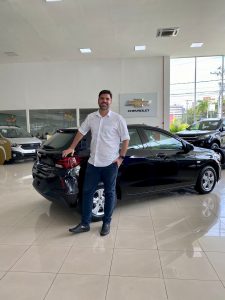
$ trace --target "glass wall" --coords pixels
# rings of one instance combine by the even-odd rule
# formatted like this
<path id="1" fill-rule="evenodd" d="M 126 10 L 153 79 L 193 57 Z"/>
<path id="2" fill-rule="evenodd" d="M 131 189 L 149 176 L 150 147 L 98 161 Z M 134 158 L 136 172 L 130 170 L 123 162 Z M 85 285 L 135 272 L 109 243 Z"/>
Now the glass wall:
<path id="1" fill-rule="evenodd" d="M 195 100 L 195 58 L 187 58 L 183 59 L 171 59 L 170 68 L 170 121 L 172 122 L 175 118 L 180 119 L 184 122 L 188 123 L 190 121 L 186 113 L 188 109 L 190 109 L 194 106 Z"/>
<path id="2" fill-rule="evenodd" d="M 203 57 L 183 58 L 171 59 L 170 70 L 170 76 L 171 80 L 170 85 L 170 121 L 173 122 L 178 119 L 182 123 L 190 124 L 195 121 L 203 117 L 221 117 L 221 115 L 225 114 L 223 94 L 224 86 L 223 78 L 224 68 L 224 56 L 213 56 L 211 57 Z"/>
<path id="3" fill-rule="evenodd" d="M 38 137 L 45 140 L 48 136 L 53 134 L 57 129 L 62 128 L 76 127 L 84 121 L 87 115 L 97 110 L 97 108 L 90 108 L 88 109 L 50 109 L 32 110 L 28 110 L 29 120 L 26 119 L 26 110 L 8 111 L 0 111 L 0 125 L 15 125 L 21 127 L 26 130 L 30 127 L 30 133 L 34 136 Z M 79 120 L 77 120 L 77 115 L 79 115 Z"/>
<path id="4" fill-rule="evenodd" d="M 46 139 L 48 135 L 51 135 L 59 128 L 77 127 L 76 113 L 75 109 L 50 109 L 48 110 L 30 110 L 29 115 L 30 113 L 30 130 L 31 134 L 42 139 Z"/>
<path id="5" fill-rule="evenodd" d="M 26 113 L 26 111 L 24 110 L 11 110 L 9 111 L 0 111 L 0 125 L 6 125 L 17 126 L 21 127 L 26 130 L 27 130 Z"/>
<path id="6" fill-rule="evenodd" d="M 89 109 L 80 109 L 80 124 L 84 121 L 88 114 L 93 113 L 91 112 L 97 111 L 97 108 L 91 108 Z"/>

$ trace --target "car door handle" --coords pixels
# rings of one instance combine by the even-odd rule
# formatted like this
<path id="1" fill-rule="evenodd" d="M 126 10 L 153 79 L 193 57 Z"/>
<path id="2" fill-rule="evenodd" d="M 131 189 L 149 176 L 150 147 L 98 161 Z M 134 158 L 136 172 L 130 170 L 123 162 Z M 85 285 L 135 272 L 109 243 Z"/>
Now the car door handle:
<path id="1" fill-rule="evenodd" d="M 167 157 L 165 153 L 159 153 L 155 155 L 157 156 L 155 157 L 160 158 L 166 158 Z"/>

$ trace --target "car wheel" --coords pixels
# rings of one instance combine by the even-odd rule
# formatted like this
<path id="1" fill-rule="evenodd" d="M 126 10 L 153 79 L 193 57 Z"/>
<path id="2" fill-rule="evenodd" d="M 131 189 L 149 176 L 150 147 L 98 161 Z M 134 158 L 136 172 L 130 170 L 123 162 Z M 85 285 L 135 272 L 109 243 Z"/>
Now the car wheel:
<path id="1" fill-rule="evenodd" d="M 197 181 L 195 188 L 200 194 L 205 194 L 209 193 L 213 190 L 216 183 L 217 177 L 215 169 L 211 166 L 206 166 L 208 167 L 205 167 L 201 170 L 199 175 Z"/>
<path id="2" fill-rule="evenodd" d="M 218 149 L 219 148 L 219 144 L 215 142 L 212 143 L 210 148 L 213 149 Z"/>
<path id="3" fill-rule="evenodd" d="M 100 184 L 94 194 L 93 200 L 92 217 L 92 221 L 98 222 L 96 221 L 101 221 L 104 215 L 104 208 L 105 200 L 104 185 L 102 184 Z"/>

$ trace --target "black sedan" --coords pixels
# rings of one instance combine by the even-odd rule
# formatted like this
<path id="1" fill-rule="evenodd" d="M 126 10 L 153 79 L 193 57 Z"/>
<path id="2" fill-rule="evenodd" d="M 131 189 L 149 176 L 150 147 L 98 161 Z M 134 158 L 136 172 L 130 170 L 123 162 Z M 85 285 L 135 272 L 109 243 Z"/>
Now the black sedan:
<path id="1" fill-rule="evenodd" d="M 144 125 L 128 125 L 130 137 L 130 142 L 126 157 L 119 169 L 117 180 L 117 197 L 120 199 L 139 195 L 189 187 L 194 187 L 196 191 L 202 194 L 210 193 L 214 188 L 216 183 L 220 178 L 221 171 L 220 162 L 220 156 L 212 150 L 196 147 L 174 135 L 162 129 Z M 75 157 L 70 157 L 62 158 L 62 151 L 68 148 L 71 144 L 77 129 L 60 129 L 48 140 L 42 145 L 37 154 L 37 160 L 34 164 L 33 169 L 33 186 L 42 196 L 51 201 L 70 206 L 80 206 L 82 200 L 81 195 L 82 188 L 85 170 L 89 154 L 89 149 L 91 136 L 89 132 L 77 146 Z M 97 190 L 96 190 L 93 201 L 92 217 L 96 220 L 100 220 L 104 213 L 104 186 L 100 182 Z"/>

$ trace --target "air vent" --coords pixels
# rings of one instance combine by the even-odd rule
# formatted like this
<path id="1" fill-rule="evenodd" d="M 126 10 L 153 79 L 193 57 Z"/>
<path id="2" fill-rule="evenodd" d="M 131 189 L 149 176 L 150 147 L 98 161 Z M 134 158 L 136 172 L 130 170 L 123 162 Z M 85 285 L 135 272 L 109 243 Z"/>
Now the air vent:
<path id="1" fill-rule="evenodd" d="M 179 31 L 179 27 L 173 27 L 169 28 L 162 28 L 157 30 L 156 38 L 157 37 L 173 37 L 177 36 L 177 35 Z"/>

